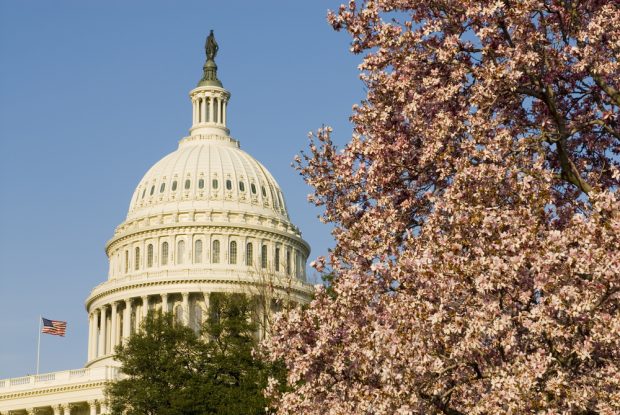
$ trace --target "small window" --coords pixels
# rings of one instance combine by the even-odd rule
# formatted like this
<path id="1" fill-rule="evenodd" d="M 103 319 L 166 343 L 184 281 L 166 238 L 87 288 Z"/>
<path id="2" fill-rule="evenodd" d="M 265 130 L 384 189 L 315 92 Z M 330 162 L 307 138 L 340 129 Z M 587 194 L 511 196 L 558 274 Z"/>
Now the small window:
<path id="1" fill-rule="evenodd" d="M 236 241 L 232 241 L 230 242 L 229 251 L 229 263 L 232 264 L 236 264 L 237 262 L 237 245 Z"/>
<path id="2" fill-rule="evenodd" d="M 176 191 L 177 187 L 177 181 L 173 181 L 172 186 L 172 191 Z"/>
<path id="3" fill-rule="evenodd" d="M 246 264 L 247 266 L 251 266 L 253 263 L 253 247 L 252 243 L 247 243 L 246 248 Z"/>
<path id="4" fill-rule="evenodd" d="M 232 190 L 232 184 L 231 180 L 227 179 L 226 182 L 226 189 L 228 190 Z"/>
<path id="5" fill-rule="evenodd" d="M 267 195 L 266 190 L 264 186 L 261 186 L 262 194 L 263 197 L 267 197 Z"/>
<path id="6" fill-rule="evenodd" d="M 152 196 L 154 194 L 155 186 L 156 185 L 153 185 L 150 190 L 150 195 Z"/>
<path id="7" fill-rule="evenodd" d="M 191 182 L 188 178 L 187 180 L 185 180 L 184 188 L 187 190 L 188 189 L 190 189 Z"/>
<path id="8" fill-rule="evenodd" d="M 147 247 L 147 267 L 149 267 L 149 268 L 153 266 L 153 245 L 151 244 L 150 243 Z"/>
<path id="9" fill-rule="evenodd" d="M 176 263 L 179 264 L 183 264 L 184 260 L 185 252 L 184 253 L 185 247 L 185 243 L 183 240 L 179 240 L 177 244 L 177 250 Z"/>
<path id="10" fill-rule="evenodd" d="M 129 252 L 127 249 L 125 252 L 125 272 L 126 274 L 129 270 Z"/>
<path id="11" fill-rule="evenodd" d="M 245 185 L 243 181 L 239 181 L 239 189 L 242 193 L 243 192 L 245 191 Z"/>
<path id="12" fill-rule="evenodd" d="M 199 189 L 203 189 L 204 187 L 204 179 L 199 179 L 198 183 L 198 187 Z"/>
<path id="13" fill-rule="evenodd" d="M 212 182 L 212 188 L 214 189 L 218 189 L 218 181 L 217 179 L 213 179 Z"/>
<path id="14" fill-rule="evenodd" d="M 251 183 L 251 190 L 252 194 L 256 194 L 257 192 L 257 191 L 256 187 L 254 183 Z"/>
<path id="15" fill-rule="evenodd" d="M 161 264 L 163 265 L 167 265 L 168 262 L 169 246 L 167 242 L 163 242 L 162 246 L 161 255 Z"/>
<path id="16" fill-rule="evenodd" d="M 202 241 L 200 240 L 196 240 L 195 242 L 194 255 L 194 262 L 197 263 L 201 263 L 202 261 Z"/>
<path id="17" fill-rule="evenodd" d="M 141 248 L 137 247 L 135 249 L 135 260 L 134 269 L 137 270 L 139 269 L 140 259 L 140 249 Z"/>
<path id="18" fill-rule="evenodd" d="M 261 267 L 263 268 L 267 268 L 267 259 L 268 261 L 267 254 L 267 245 L 262 245 L 261 248 Z"/>
<path id="19" fill-rule="evenodd" d="M 160 193 L 163 193 L 165 189 L 165 183 L 162 183 L 160 187 Z"/>
<path id="20" fill-rule="evenodd" d="M 274 265 L 275 263 L 275 271 L 279 271 L 280 269 L 280 248 L 278 247 L 276 247 L 275 252 Z"/>
<path id="21" fill-rule="evenodd" d="M 219 263 L 220 259 L 220 244 L 219 240 L 215 240 L 213 241 L 212 252 L 212 263 Z"/>
<path id="22" fill-rule="evenodd" d="M 146 192 L 146 188 L 144 188 L 142 195 L 142 200 L 145 196 Z"/>

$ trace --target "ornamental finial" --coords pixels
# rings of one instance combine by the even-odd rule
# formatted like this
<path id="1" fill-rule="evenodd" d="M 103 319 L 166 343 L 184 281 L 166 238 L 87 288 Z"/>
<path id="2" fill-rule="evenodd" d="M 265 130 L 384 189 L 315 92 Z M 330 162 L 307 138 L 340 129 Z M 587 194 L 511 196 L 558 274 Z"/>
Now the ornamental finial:
<path id="1" fill-rule="evenodd" d="M 214 35 L 213 30 L 210 30 L 210 33 L 206 40 L 205 45 L 205 50 L 207 59 L 203 67 L 203 76 L 197 86 L 217 86 L 222 87 L 222 83 L 217 77 L 217 66 L 214 60 L 219 48 Z"/>

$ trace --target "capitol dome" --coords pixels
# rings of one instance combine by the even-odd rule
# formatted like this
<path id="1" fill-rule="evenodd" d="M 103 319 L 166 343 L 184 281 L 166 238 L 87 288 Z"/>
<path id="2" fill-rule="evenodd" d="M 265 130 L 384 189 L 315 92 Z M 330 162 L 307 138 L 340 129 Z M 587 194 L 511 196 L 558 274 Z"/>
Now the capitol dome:
<path id="1" fill-rule="evenodd" d="M 279 309 L 284 302 L 307 303 L 312 295 L 312 287 L 306 283 L 305 269 L 310 247 L 302 238 L 300 230 L 290 221 L 282 191 L 274 178 L 262 164 L 241 149 L 238 141 L 231 137 L 227 124 L 227 111 L 230 95 L 217 76 L 217 68 L 214 59 L 218 46 L 207 51 L 203 77 L 189 95 L 192 105 L 192 124 L 189 135 L 179 141 L 178 148 L 153 165 L 139 182 L 130 200 L 128 214 L 105 246 L 109 261 L 108 280 L 93 289 L 86 301 L 86 307 L 89 314 L 89 343 L 87 367 L 116 365 L 112 358 L 115 347 L 137 330 L 148 312 L 156 310 L 173 313 L 178 321 L 197 329 L 208 316 L 210 294 L 222 292 L 248 294 L 260 299 L 258 314 L 263 321 L 269 321 L 265 316 Z M 266 335 L 265 324 L 260 335 Z"/>

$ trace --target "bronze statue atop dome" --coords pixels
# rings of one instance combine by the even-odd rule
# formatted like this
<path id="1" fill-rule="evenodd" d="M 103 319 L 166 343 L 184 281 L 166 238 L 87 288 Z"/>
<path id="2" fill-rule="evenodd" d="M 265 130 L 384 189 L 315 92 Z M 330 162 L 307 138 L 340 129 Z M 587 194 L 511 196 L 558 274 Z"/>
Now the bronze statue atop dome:
<path id="1" fill-rule="evenodd" d="M 214 35 L 213 30 L 211 30 L 209 35 L 206 40 L 205 47 L 206 54 L 208 60 L 214 60 L 215 56 L 216 56 L 219 49 L 219 47 L 215 39 Z"/>

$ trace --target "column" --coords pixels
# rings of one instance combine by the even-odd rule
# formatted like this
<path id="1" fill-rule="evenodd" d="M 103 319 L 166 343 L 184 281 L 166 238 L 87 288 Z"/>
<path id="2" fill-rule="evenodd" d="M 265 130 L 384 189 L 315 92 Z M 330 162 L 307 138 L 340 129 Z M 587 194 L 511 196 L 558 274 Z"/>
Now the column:
<path id="1" fill-rule="evenodd" d="M 129 339 L 130 333 L 131 316 L 132 300 L 127 298 L 125 301 L 125 307 L 123 317 L 123 326 L 122 333 L 123 343 L 126 344 L 128 337 Z"/>
<path id="2" fill-rule="evenodd" d="M 52 407 L 53 411 L 53 415 L 62 415 L 62 406 L 60 405 L 55 405 Z"/>
<path id="3" fill-rule="evenodd" d="M 166 293 L 162 294 L 161 293 L 162 307 L 162 313 L 167 313 L 168 311 L 168 294 Z"/>
<path id="4" fill-rule="evenodd" d="M 195 125 L 196 123 L 197 111 L 197 99 L 194 98 L 192 101 L 192 125 Z"/>
<path id="5" fill-rule="evenodd" d="M 117 303 L 116 301 L 112 303 L 111 314 L 111 323 L 110 344 L 111 344 L 110 351 L 113 352 L 115 347 L 117 344 L 117 311 L 118 301 Z"/>
<path id="6" fill-rule="evenodd" d="M 94 322 L 94 318 L 93 313 L 89 313 L 89 324 L 88 351 L 88 361 L 92 360 L 93 358 L 93 332 L 95 331 Z"/>
<path id="7" fill-rule="evenodd" d="M 104 356 L 106 353 L 106 335 L 107 327 L 106 329 L 107 321 L 107 316 L 106 307 L 105 305 L 100 308 L 100 319 L 99 342 L 99 346 L 98 357 Z"/>
<path id="8" fill-rule="evenodd" d="M 95 400 L 90 400 L 92 401 L 88 401 L 87 403 L 89 407 L 89 414 L 92 415 L 97 415 L 97 401 Z"/>
<path id="9" fill-rule="evenodd" d="M 210 103 L 211 105 L 209 106 L 210 112 L 209 120 L 212 122 L 215 122 L 214 117 L 214 95 L 210 96 Z"/>
<path id="10" fill-rule="evenodd" d="M 34 415 L 35 413 L 34 408 L 27 408 L 26 410 L 26 414 L 29 415 Z"/>
<path id="11" fill-rule="evenodd" d="M 189 294 L 188 292 L 184 292 L 183 294 L 182 292 L 182 299 L 183 319 L 183 324 L 187 326 L 189 325 Z"/>
<path id="12" fill-rule="evenodd" d="M 142 296 L 142 303 L 141 322 L 144 322 L 145 318 L 146 319 L 148 312 L 148 296 Z"/>
<path id="13" fill-rule="evenodd" d="M 71 411 L 71 405 L 69 404 L 64 404 L 62 405 L 63 413 L 65 415 L 70 415 Z"/>
<path id="14" fill-rule="evenodd" d="M 202 98 L 203 105 L 202 106 L 202 121 L 203 123 L 207 121 L 207 102 L 206 95 L 203 94 L 201 98 Z"/>
<path id="15" fill-rule="evenodd" d="M 100 413 L 101 415 L 108 414 L 108 410 L 107 406 L 105 402 L 101 402 L 100 405 Z"/>

